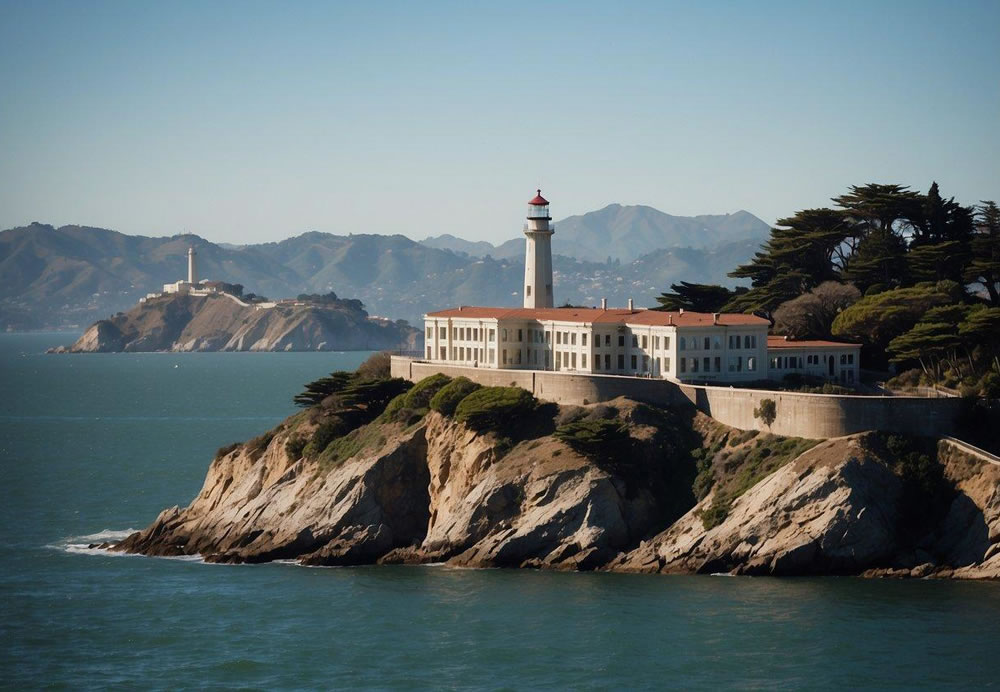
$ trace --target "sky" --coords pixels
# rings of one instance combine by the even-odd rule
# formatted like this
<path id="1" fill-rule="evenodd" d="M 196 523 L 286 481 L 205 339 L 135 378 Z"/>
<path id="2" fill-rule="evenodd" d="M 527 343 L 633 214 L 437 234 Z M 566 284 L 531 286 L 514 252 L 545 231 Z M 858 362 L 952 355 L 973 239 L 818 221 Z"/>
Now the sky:
<path id="1" fill-rule="evenodd" d="M 901 183 L 925 192 L 935 179 L 944 193 L 967 205 L 1000 196 L 1000 2 L 566 2 L 165 2 L 0 0 L 0 229 L 39 222 L 90 225 L 143 235 L 197 234 L 220 243 L 270 242 L 308 231 L 454 236 L 497 243 L 519 235 L 528 201 L 540 187 L 557 219 L 617 203 L 649 205 L 678 216 L 748 210 L 770 223 L 800 209 L 823 206 L 854 183 Z"/>

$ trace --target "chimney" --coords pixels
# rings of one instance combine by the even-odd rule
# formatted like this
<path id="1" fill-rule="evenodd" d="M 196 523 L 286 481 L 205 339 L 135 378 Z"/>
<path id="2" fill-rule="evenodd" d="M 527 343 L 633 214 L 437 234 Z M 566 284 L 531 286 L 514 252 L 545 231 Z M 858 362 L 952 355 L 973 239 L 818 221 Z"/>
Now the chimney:
<path id="1" fill-rule="evenodd" d="M 716 312 L 714 313 L 713 314 L 713 322 L 714 326 L 719 324 L 720 313 Z"/>
<path id="2" fill-rule="evenodd" d="M 678 312 L 680 316 L 684 314 L 684 308 L 679 308 Z"/>
<path id="3" fill-rule="evenodd" d="M 601 309 L 603 310 L 607 310 L 607 299 L 602 297 L 601 302 Z"/>
<path id="4" fill-rule="evenodd" d="M 672 313 L 668 313 L 668 325 L 673 325 L 673 315 Z"/>
<path id="5" fill-rule="evenodd" d="M 628 301 L 627 308 L 629 311 L 633 311 L 634 309 L 633 299 L 629 297 Z"/>

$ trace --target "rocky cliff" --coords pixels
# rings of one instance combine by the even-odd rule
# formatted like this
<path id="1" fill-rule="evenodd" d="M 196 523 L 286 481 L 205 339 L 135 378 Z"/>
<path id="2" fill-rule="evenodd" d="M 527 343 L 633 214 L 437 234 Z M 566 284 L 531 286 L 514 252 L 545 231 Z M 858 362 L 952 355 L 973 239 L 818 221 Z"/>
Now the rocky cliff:
<path id="1" fill-rule="evenodd" d="M 686 573 L 727 572 L 739 574 L 847 574 L 997 578 L 1000 571 L 1000 468 L 922 442 L 865 434 L 818 443 L 728 429 L 692 410 L 666 411 L 622 399 L 603 405 L 571 408 L 539 405 L 528 418 L 500 433 L 478 431 L 459 414 L 409 407 L 403 394 L 374 421 L 331 438 L 329 413 L 322 405 L 297 414 L 266 435 L 224 451 L 212 462 L 202 491 L 188 507 L 163 510 L 151 526 L 110 549 L 152 555 L 200 555 L 210 561 L 247 563 L 291 558 L 310 565 L 443 562 L 453 565 Z"/>
<path id="2" fill-rule="evenodd" d="M 56 352 L 85 353 L 135 351 L 278 351 L 419 349 L 420 331 L 403 324 L 369 318 L 364 311 L 352 305 L 284 305 L 263 309 L 242 305 L 230 296 L 220 294 L 204 296 L 166 295 L 141 303 L 129 311 L 91 325 L 73 346 L 58 348 Z"/>

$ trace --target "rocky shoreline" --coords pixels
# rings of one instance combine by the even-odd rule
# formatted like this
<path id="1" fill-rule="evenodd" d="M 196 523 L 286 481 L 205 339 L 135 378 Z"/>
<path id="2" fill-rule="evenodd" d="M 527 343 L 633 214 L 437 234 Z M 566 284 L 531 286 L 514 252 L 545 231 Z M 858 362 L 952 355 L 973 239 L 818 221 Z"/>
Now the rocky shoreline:
<path id="1" fill-rule="evenodd" d="M 419 564 L 431 562 L 470 567 L 508 567 L 658 573 L 720 573 L 775 576 L 821 574 L 992 579 L 1000 577 L 1000 469 L 926 440 L 905 452 L 886 446 L 882 435 L 867 433 L 817 443 L 729 429 L 693 410 L 662 410 L 624 399 L 585 407 L 539 406 L 517 436 L 475 429 L 455 415 L 428 409 L 411 409 L 398 401 L 375 419 L 319 446 L 313 443 L 332 415 L 320 405 L 295 415 L 265 435 L 220 453 L 211 464 L 202 490 L 187 508 L 166 508 L 149 527 L 106 549 L 157 556 L 199 555 L 209 562 L 256 563 L 289 558 L 307 565 Z M 627 455 L 609 456 L 568 436 L 565 430 L 624 430 Z"/>

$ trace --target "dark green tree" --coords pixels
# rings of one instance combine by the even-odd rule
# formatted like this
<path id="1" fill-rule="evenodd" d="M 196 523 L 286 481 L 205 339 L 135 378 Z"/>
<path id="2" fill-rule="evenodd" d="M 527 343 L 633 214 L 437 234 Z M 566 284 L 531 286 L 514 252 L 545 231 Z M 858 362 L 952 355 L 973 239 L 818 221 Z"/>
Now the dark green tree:
<path id="1" fill-rule="evenodd" d="M 660 306 L 651 309 L 663 311 L 675 311 L 681 309 L 697 312 L 718 312 L 735 296 L 746 292 L 745 287 L 732 290 L 720 285 L 697 284 L 682 281 L 671 285 L 672 293 L 664 293 L 656 299 Z"/>
<path id="2" fill-rule="evenodd" d="M 971 259 L 964 272 L 964 278 L 967 282 L 980 284 L 986 292 L 992 305 L 1000 307 L 1000 208 L 992 201 L 985 201 L 976 209 L 975 230 L 971 240 Z"/>

